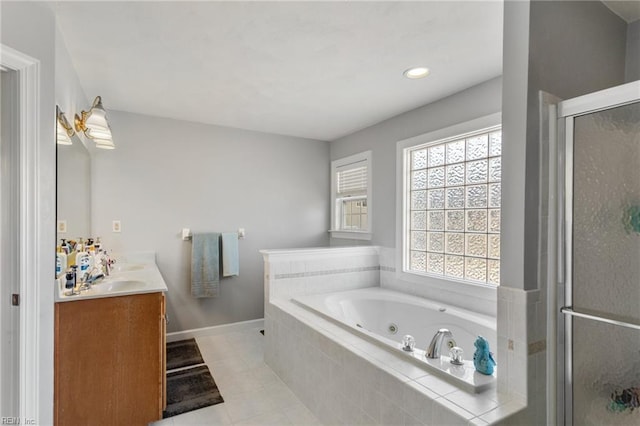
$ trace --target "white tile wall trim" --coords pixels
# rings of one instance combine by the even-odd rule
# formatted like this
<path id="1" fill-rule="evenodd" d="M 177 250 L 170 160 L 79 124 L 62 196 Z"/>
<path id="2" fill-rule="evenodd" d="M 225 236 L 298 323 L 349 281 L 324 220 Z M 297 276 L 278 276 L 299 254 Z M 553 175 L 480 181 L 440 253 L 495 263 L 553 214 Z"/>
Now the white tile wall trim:
<path id="1" fill-rule="evenodd" d="M 382 268 L 379 266 L 370 266 L 366 267 L 346 268 L 339 269 L 316 271 L 303 272 L 295 273 L 291 273 L 275 274 L 273 279 L 277 280 L 291 278 L 297 278 L 306 277 L 327 275 L 347 273 L 357 272 L 372 271 L 378 271 Z"/>

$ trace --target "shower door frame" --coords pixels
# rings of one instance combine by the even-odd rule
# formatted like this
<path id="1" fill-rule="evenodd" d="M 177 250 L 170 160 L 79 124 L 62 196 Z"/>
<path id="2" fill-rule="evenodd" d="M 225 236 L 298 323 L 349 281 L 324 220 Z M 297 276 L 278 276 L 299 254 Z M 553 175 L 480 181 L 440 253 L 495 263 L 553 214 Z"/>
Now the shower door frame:
<path id="1" fill-rule="evenodd" d="M 563 404 L 557 404 L 557 419 L 559 424 L 573 425 L 573 365 L 572 318 L 575 316 L 622 326 L 640 327 L 611 318 L 603 318 L 575 311 L 572 306 L 573 212 L 573 175 L 574 121 L 577 117 L 634 103 L 640 102 L 640 80 L 559 102 L 557 106 L 557 180 L 556 189 L 558 193 L 556 209 L 557 226 L 556 243 L 557 255 L 556 288 L 560 313 L 558 320 L 565 335 L 558 334 L 557 351 L 558 359 L 564 359 L 563 367 L 564 371 L 558 372 L 558 378 L 563 378 L 564 384 Z"/>

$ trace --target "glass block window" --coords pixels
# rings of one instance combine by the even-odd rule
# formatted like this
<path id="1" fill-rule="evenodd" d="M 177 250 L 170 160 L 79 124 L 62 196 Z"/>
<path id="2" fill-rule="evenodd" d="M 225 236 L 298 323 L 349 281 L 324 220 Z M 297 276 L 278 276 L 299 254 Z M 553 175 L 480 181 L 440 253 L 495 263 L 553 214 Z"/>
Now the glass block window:
<path id="1" fill-rule="evenodd" d="M 498 126 L 490 129 L 413 147 L 405 151 L 406 189 L 405 198 L 407 215 L 406 220 L 405 252 L 407 256 L 405 262 L 408 272 L 434 274 L 469 281 L 499 285 L 500 275 L 500 218 L 501 196 L 501 131 Z"/>

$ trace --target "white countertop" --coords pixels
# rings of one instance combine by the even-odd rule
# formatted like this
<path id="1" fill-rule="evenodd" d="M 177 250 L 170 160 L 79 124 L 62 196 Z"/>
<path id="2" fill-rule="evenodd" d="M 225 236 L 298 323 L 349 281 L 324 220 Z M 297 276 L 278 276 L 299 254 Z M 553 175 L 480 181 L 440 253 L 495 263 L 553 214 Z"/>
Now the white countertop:
<path id="1" fill-rule="evenodd" d="M 91 289 L 82 291 L 76 295 L 70 295 L 69 290 L 65 289 L 65 279 L 64 274 L 55 281 L 56 288 L 55 301 L 60 302 L 74 301 L 98 298 L 111 297 L 158 292 L 167 292 L 167 286 L 155 262 L 155 254 L 150 252 L 136 253 L 117 254 L 111 257 L 116 261 L 111 270 L 110 275 L 92 284 Z"/>

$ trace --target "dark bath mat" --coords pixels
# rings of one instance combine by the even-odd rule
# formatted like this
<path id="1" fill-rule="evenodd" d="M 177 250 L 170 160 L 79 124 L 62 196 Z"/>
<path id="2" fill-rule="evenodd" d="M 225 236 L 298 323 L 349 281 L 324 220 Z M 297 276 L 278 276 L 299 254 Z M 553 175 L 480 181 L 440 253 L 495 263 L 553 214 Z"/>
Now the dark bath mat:
<path id="1" fill-rule="evenodd" d="M 196 342 L 194 338 L 185 340 L 167 343 L 166 346 L 166 367 L 167 371 L 193 365 L 203 364 L 204 362 Z"/>
<path id="2" fill-rule="evenodd" d="M 167 375 L 167 406 L 163 414 L 163 418 L 167 418 L 198 409 L 224 402 L 215 382 L 206 365 L 196 367 L 169 373 Z"/>

